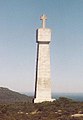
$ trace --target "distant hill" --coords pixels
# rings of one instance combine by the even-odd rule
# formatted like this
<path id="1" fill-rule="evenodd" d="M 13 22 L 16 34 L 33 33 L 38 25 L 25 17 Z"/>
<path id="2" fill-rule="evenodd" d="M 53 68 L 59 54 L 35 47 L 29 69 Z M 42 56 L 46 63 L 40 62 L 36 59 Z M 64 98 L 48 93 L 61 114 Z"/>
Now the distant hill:
<path id="1" fill-rule="evenodd" d="M 22 102 L 32 102 L 32 97 L 26 96 L 28 95 L 21 94 L 17 92 L 13 91 L 7 88 L 1 87 L 0 88 L 0 103 L 9 103 Z"/>

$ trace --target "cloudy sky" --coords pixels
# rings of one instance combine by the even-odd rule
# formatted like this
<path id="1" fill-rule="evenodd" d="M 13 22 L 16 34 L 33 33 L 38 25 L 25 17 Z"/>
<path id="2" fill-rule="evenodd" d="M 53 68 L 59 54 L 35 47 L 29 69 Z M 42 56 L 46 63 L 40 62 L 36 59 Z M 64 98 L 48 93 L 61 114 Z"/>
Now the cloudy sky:
<path id="1" fill-rule="evenodd" d="M 3 87 L 7 87 L 13 90 L 20 92 L 34 92 L 35 75 L 36 53 L 36 29 L 41 27 L 41 24 L 40 17 L 42 14 L 46 14 L 48 18 L 47 23 L 46 21 L 46 26 L 52 30 L 52 40 L 50 45 L 51 53 L 51 74 L 52 88 L 52 92 L 83 92 L 83 0 L 0 0 L 0 86 Z"/>

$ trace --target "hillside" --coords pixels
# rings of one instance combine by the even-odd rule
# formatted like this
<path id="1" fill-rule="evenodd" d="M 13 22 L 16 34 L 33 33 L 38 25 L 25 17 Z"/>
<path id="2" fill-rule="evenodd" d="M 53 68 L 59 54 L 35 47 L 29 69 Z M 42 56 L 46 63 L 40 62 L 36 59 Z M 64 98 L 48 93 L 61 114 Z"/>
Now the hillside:
<path id="1" fill-rule="evenodd" d="M 0 104 L 0 120 L 83 120 L 83 116 L 75 117 L 72 115 L 83 115 L 83 102 L 77 102 L 70 99 L 64 98 L 60 98 L 55 101 L 53 102 L 45 102 L 36 104 L 32 103 L 28 103 L 24 102 L 21 103 L 17 102 L 19 103 L 7 104 Z"/>
<path id="2" fill-rule="evenodd" d="M 10 90 L 7 88 L 0 87 L 0 120 L 83 120 L 83 102 L 75 101 L 74 101 L 71 99 L 61 97 L 55 101 L 51 102 L 45 102 L 36 104 L 32 103 L 32 97 L 29 97 L 27 96 L 14 91 Z M 75 115 L 77 116 L 74 116 Z"/>
<path id="3" fill-rule="evenodd" d="M 17 92 L 11 90 L 7 88 L 0 87 L 0 103 L 8 103 L 21 102 L 31 102 L 32 101 L 32 97 L 27 96 L 23 94 L 21 94 Z"/>

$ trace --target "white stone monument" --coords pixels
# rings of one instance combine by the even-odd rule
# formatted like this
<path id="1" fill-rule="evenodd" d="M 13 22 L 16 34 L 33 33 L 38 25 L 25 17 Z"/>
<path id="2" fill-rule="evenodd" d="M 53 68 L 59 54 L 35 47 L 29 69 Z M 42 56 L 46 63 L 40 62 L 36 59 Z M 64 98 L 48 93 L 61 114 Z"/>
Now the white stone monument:
<path id="1" fill-rule="evenodd" d="M 52 101 L 55 100 L 51 98 L 51 78 L 50 71 L 51 73 L 50 68 L 50 51 L 49 44 L 51 40 L 51 30 L 47 28 L 45 28 L 45 22 L 47 18 L 45 15 L 42 15 L 40 18 L 41 21 L 42 19 L 42 28 L 37 29 L 36 34 L 37 50 L 37 54 L 36 69 L 36 75 L 35 86 L 35 90 L 34 103 L 38 103 L 46 101 Z"/>

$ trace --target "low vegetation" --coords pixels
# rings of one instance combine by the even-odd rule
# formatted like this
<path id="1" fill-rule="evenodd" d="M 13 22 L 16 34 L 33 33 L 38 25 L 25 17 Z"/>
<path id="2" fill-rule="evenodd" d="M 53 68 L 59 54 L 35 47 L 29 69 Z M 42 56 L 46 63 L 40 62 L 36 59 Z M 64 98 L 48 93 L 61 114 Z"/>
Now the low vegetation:
<path id="1" fill-rule="evenodd" d="M 45 102 L 37 104 L 32 103 L 32 97 L 29 97 L 25 95 L 12 91 L 7 88 L 4 88 L 0 87 L 0 120 L 83 120 L 83 113 L 82 115 L 83 111 L 83 102 L 77 102 L 70 99 L 64 98 L 62 97 L 53 102 Z"/>
<path id="2" fill-rule="evenodd" d="M 59 99 L 53 102 L 45 102 L 37 104 L 26 102 L 19 102 L 8 104 L 10 103 L 6 104 L 8 103 L 5 104 L 1 103 L 0 106 L 0 120 L 83 120 L 83 117 L 72 117 L 71 115 L 75 114 L 80 113 L 82 114 L 83 108 L 83 102 L 77 102 L 70 99 L 64 98 L 59 98 Z"/>

